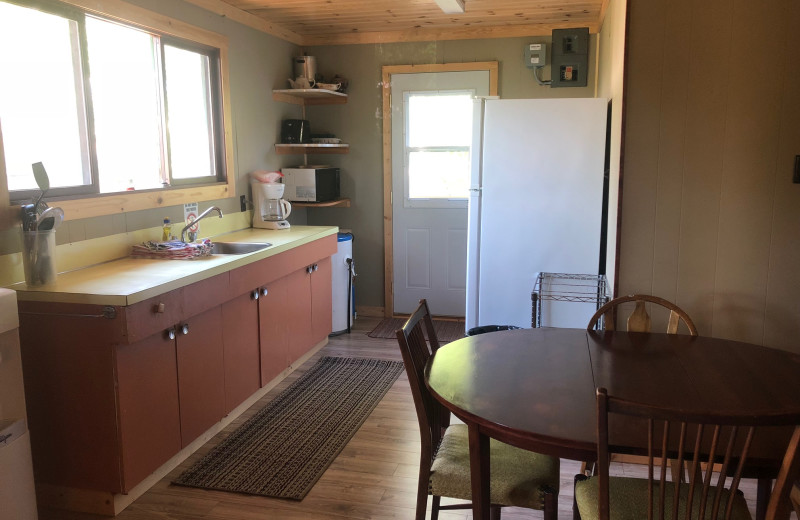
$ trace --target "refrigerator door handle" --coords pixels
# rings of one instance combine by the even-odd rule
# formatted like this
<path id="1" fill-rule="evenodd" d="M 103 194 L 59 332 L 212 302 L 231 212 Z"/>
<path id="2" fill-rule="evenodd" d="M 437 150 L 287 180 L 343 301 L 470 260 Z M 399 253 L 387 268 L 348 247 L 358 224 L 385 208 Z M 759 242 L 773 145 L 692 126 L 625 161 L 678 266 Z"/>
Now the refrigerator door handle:
<path id="1" fill-rule="evenodd" d="M 469 191 L 474 192 L 480 192 L 482 191 L 482 187 L 477 187 L 475 188 L 469 188 Z"/>

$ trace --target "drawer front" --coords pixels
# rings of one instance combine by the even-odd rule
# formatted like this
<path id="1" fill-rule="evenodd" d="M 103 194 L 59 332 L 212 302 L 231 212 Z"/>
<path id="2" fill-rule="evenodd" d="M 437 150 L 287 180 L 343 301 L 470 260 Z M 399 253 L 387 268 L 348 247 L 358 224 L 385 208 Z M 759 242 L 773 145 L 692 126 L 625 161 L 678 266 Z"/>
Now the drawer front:
<path id="1" fill-rule="evenodd" d="M 326 257 L 332 256 L 337 250 L 337 239 L 335 234 L 315 241 L 265 259 L 235 270 L 231 272 L 231 288 L 239 294 L 284 277 L 295 271 Z"/>
<path id="2" fill-rule="evenodd" d="M 238 294 L 231 292 L 229 283 L 230 277 L 230 273 L 226 272 L 201 281 L 194 283 L 183 288 L 183 309 L 184 313 L 182 318 L 187 319 L 201 313 L 226 301 L 236 296 Z"/>
<path id="3" fill-rule="evenodd" d="M 185 288 L 181 288 L 140 302 L 125 308 L 127 329 L 127 343 L 133 343 L 174 326 L 184 317 L 184 301 L 183 292 Z"/>

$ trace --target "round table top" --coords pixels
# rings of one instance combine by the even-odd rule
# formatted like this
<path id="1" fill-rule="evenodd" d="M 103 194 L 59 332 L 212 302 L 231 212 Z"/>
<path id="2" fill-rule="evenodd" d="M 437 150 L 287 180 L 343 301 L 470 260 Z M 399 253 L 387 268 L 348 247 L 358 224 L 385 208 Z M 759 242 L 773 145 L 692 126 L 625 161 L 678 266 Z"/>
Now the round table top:
<path id="1" fill-rule="evenodd" d="M 612 396 L 701 412 L 760 412 L 800 408 L 800 355 L 788 352 L 729 340 L 654 333 L 591 332 L 581 329 L 540 328 L 496 332 L 460 339 L 439 348 L 426 368 L 426 383 L 436 398 L 465 422 L 478 424 L 488 435 L 524 448 L 578 460 L 593 460 L 596 453 L 596 388 L 605 387 Z M 627 438 L 625 433 L 615 436 L 612 427 L 611 438 L 621 439 L 615 451 L 636 453 L 641 441 Z"/>

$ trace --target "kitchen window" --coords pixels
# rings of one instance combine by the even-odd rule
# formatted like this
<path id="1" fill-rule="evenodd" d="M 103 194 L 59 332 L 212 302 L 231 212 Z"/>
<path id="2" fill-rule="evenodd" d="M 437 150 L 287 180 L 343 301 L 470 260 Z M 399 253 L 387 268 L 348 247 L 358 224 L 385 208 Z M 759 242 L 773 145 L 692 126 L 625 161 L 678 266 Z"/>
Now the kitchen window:
<path id="1" fill-rule="evenodd" d="M 25 201 L 37 192 L 30 164 L 43 161 L 52 184 L 48 196 L 73 198 L 166 189 L 179 192 L 186 186 L 194 186 L 194 201 L 222 198 L 234 190 L 226 178 L 230 159 L 225 138 L 228 108 L 222 87 L 227 72 L 224 57 L 227 45 L 225 38 L 116 0 L 99 0 L 92 3 L 93 13 L 65 3 L 12 3 L 0 0 L 0 44 L 5 51 L 0 58 L 3 79 L 0 83 L 0 121 L 7 183 L 11 201 Z M 198 196 L 197 186 L 220 186 L 206 197 Z M 139 200 L 124 210 L 155 207 Z M 122 9 L 133 20 L 121 21 L 114 14 Z M 184 202 L 178 193 L 169 195 L 172 204 Z M 94 11 L 95 6 L 105 7 L 103 14 Z"/>

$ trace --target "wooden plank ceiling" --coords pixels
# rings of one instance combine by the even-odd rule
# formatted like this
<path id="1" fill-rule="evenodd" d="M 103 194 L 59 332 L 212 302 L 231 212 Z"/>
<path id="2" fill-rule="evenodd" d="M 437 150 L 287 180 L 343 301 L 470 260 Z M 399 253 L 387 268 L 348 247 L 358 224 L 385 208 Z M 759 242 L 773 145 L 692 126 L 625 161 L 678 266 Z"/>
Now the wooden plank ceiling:
<path id="1" fill-rule="evenodd" d="M 434 0 L 186 0 L 299 45 L 320 45 L 470 39 L 527 36 L 549 36 L 553 28 L 588 27 L 591 33 L 599 32 L 608 0 L 465 0 L 465 12 L 461 14 L 444 14 Z"/>

